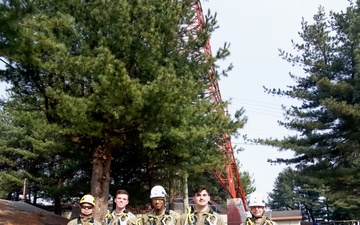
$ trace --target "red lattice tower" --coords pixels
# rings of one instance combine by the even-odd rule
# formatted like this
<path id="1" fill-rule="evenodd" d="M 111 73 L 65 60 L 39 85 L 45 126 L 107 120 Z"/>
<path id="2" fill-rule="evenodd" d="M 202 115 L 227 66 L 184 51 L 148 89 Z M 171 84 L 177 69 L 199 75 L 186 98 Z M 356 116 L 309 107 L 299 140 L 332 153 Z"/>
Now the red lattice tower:
<path id="1" fill-rule="evenodd" d="M 224 157 L 231 160 L 228 164 L 224 165 L 226 170 L 220 171 L 216 170 L 214 172 L 221 184 L 228 192 L 231 198 L 240 198 L 243 203 L 245 211 L 248 211 L 246 203 L 246 199 L 245 194 L 243 190 L 235 157 L 231 142 L 231 138 L 229 134 L 223 134 L 223 138 L 226 144 L 220 148 L 224 151 Z M 210 78 L 211 85 L 208 91 L 212 98 L 214 102 L 222 103 L 222 99 L 217 77 L 216 76 L 216 71 L 213 65 L 208 72 L 209 80 Z M 202 30 L 202 25 L 204 21 L 204 17 L 202 8 L 200 0 L 194 2 L 193 6 L 196 11 L 196 14 L 193 18 L 193 23 L 188 26 L 189 30 L 191 30 L 193 35 L 196 36 L 196 31 Z M 208 41 L 204 47 L 204 54 L 208 57 L 212 56 L 210 40 L 206 40 Z M 228 109 L 226 105 L 226 109 L 224 109 L 224 115 L 228 114 Z"/>

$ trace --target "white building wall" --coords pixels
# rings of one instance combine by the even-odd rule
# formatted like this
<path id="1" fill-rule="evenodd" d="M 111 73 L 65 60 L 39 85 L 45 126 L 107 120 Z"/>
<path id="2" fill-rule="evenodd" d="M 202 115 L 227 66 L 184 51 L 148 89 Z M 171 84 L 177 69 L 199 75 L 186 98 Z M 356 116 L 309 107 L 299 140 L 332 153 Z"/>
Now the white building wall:
<path id="1" fill-rule="evenodd" d="M 275 222 L 279 225 L 300 225 L 300 220 L 284 220 L 280 221 L 273 221 Z"/>

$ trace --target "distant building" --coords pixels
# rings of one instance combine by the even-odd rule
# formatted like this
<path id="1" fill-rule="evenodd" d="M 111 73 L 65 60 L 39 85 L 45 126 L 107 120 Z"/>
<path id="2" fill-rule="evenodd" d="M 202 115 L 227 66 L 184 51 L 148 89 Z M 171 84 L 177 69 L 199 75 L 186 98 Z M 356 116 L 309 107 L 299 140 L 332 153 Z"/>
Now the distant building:
<path id="1" fill-rule="evenodd" d="M 300 225 L 302 217 L 301 211 L 299 210 L 288 210 L 286 211 L 269 211 L 265 212 L 265 216 L 266 216 L 275 222 L 279 225 Z"/>

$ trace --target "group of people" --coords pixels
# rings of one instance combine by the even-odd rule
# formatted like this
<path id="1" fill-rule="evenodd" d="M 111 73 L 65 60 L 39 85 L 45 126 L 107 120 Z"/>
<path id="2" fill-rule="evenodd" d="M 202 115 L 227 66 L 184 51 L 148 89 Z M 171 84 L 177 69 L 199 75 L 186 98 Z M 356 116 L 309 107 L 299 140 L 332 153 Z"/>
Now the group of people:
<path id="1" fill-rule="evenodd" d="M 157 185 L 152 188 L 150 193 L 151 211 L 150 211 L 138 218 L 132 213 L 125 208 L 129 202 L 129 193 L 124 190 L 118 190 L 114 198 L 115 208 L 111 213 L 109 210 L 105 218 L 102 222 L 94 220 L 93 215 L 93 209 L 95 206 L 95 200 L 93 196 L 89 195 L 85 195 L 81 198 L 80 203 L 81 213 L 79 217 L 70 221 L 67 225 L 225 225 L 224 220 L 209 206 L 210 198 L 210 194 L 208 190 L 205 186 L 200 186 L 195 189 L 193 199 L 195 205 L 188 208 L 184 214 L 180 214 L 172 210 L 166 209 L 166 190 L 161 186 Z M 251 216 L 247 218 L 244 225 L 277 225 L 275 223 L 264 216 L 265 208 L 265 200 L 259 195 L 252 195 L 249 200 L 249 205 Z"/>

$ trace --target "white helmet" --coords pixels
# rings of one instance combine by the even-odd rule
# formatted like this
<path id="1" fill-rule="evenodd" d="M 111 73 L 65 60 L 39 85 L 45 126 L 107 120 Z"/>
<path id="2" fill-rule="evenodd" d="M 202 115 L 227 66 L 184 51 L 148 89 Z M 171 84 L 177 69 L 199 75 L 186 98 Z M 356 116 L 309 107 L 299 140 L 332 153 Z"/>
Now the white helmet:
<path id="1" fill-rule="evenodd" d="M 249 207 L 256 206 L 260 206 L 265 207 L 265 201 L 264 197 L 260 194 L 252 194 L 249 199 L 249 203 L 248 201 Z"/>
<path id="2" fill-rule="evenodd" d="M 166 192 L 164 188 L 161 186 L 157 185 L 155 186 L 151 189 L 150 198 L 151 199 L 157 197 L 161 197 L 165 198 L 166 196 Z"/>

